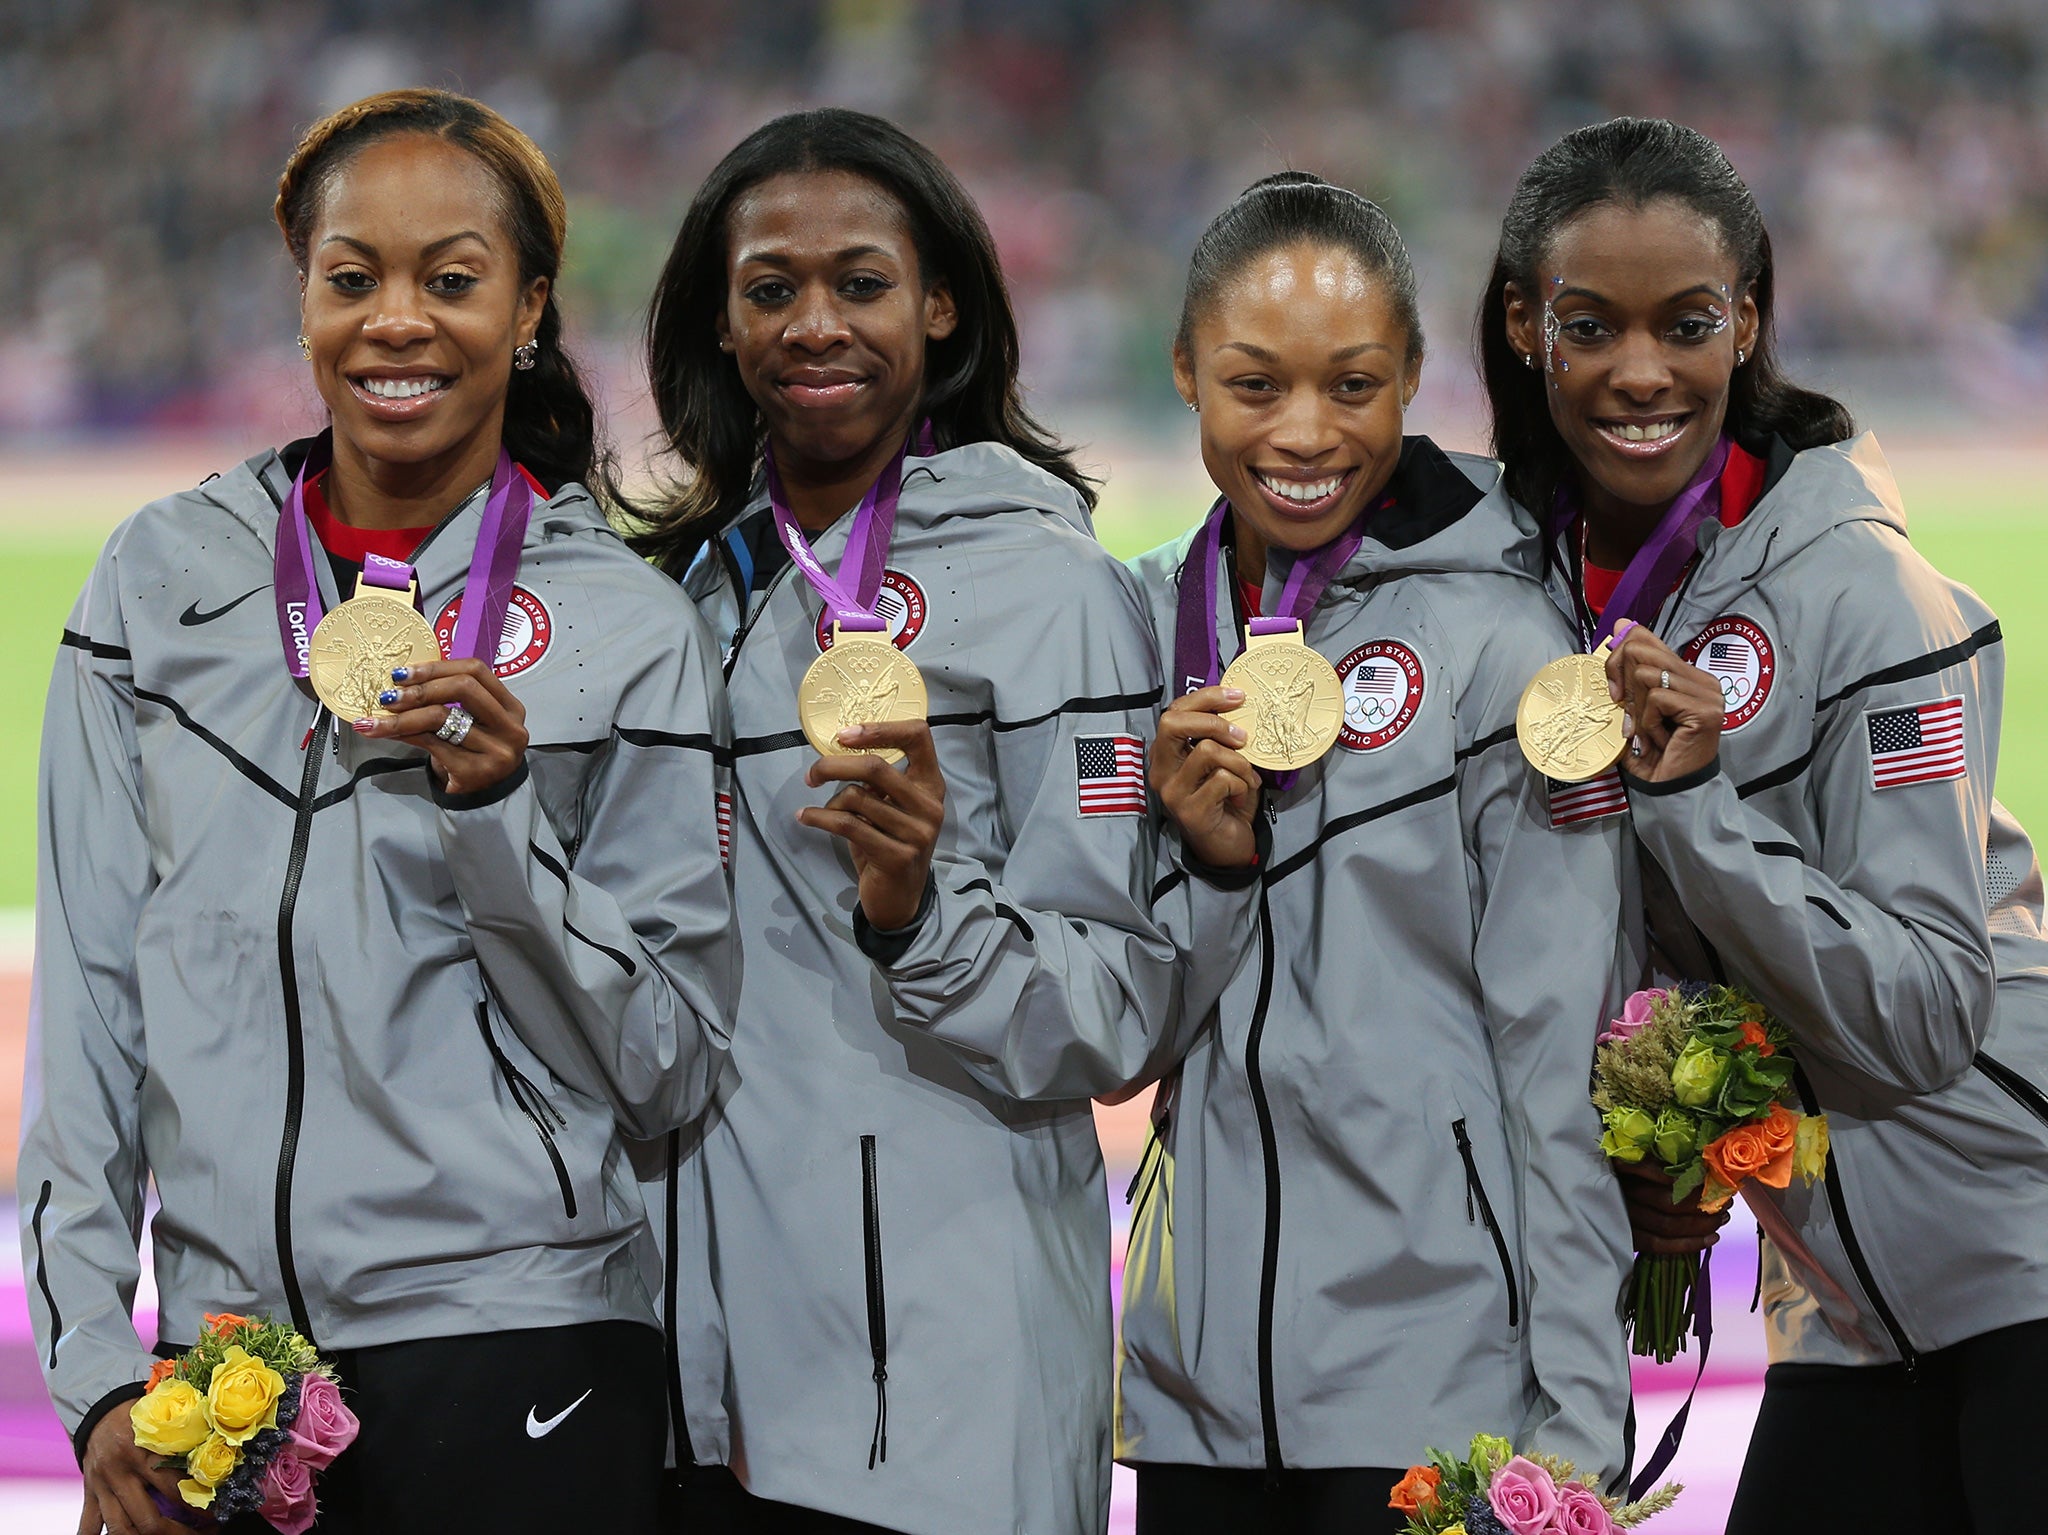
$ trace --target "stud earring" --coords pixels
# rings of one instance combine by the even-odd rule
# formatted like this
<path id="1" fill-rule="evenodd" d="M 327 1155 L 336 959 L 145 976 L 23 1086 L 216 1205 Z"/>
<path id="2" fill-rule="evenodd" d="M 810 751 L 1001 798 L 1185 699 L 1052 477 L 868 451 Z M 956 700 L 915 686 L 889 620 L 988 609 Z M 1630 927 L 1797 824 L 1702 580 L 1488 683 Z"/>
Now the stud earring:
<path id="1" fill-rule="evenodd" d="M 1523 353 L 1523 360 L 1526 367 L 1533 370 L 1536 365 L 1533 353 Z"/>
<path id="2" fill-rule="evenodd" d="M 312 350 L 309 338 L 303 333 L 297 337 L 297 343 L 303 357 L 310 362 L 312 355 Z"/>
<path id="3" fill-rule="evenodd" d="M 529 371 L 536 365 L 539 349 L 537 341 L 529 341 L 515 347 L 513 351 L 513 367 L 520 371 Z"/>
<path id="4" fill-rule="evenodd" d="M 1737 366 L 1743 365 L 1746 360 L 1746 355 L 1744 349 L 1738 348 L 1736 355 L 1736 362 Z"/>
<path id="5" fill-rule="evenodd" d="M 1184 401 L 1188 409 L 1192 412 L 1198 413 L 1199 409 L 1197 401 L 1190 399 Z"/>

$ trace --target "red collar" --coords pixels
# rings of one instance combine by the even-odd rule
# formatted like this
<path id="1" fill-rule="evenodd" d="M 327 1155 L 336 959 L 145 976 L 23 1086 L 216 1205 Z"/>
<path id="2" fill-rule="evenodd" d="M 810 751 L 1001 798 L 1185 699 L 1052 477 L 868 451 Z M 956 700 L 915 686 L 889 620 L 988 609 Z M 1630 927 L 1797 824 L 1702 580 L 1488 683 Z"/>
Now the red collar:
<path id="1" fill-rule="evenodd" d="M 323 549 L 331 555 L 361 566 L 370 553 L 402 563 L 409 563 L 420 545 L 439 523 L 392 529 L 367 529 L 344 523 L 334 514 L 325 499 L 323 485 L 325 470 L 307 482 L 304 499 L 308 518 Z M 515 466 L 537 498 L 547 501 L 548 493 L 524 466 Z"/>

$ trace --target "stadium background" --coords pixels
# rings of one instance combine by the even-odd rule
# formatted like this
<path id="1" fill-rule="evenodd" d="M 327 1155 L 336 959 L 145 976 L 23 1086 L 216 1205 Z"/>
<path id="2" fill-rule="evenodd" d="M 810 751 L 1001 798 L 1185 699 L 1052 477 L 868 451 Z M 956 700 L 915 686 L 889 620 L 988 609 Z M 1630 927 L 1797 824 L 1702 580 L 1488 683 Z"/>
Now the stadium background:
<path id="1" fill-rule="evenodd" d="M 2034 827 L 2048 826 L 2048 603 L 2039 590 L 2048 546 L 2048 12 L 2029 0 L 1492 0 L 1124 4 L 1109 0 L 467 0 L 278 4 L 247 0 L 0 0 L 0 657 L 0 819 L 0 1197 L 10 1197 L 33 900 L 35 727 L 59 629 L 101 539 L 127 511 L 318 421 L 296 354 L 294 286 L 267 213 L 277 170 L 300 130 L 322 111 L 390 84 L 438 83 L 482 96 L 535 135 L 570 193 L 572 236 L 563 292 L 575 347 L 600 376 L 623 461 L 642 464 L 649 421 L 633 362 L 641 306 L 690 191 L 726 148 L 775 111 L 832 102 L 889 114 L 938 149 L 978 196 L 1000 241 L 1020 313 L 1032 401 L 1108 480 L 1098 530 L 1119 554 L 1141 551 L 1186 526 L 1209 498 L 1164 362 L 1184 259 L 1203 223 L 1246 182 L 1283 165 L 1315 170 L 1381 199 L 1404 229 L 1420 271 L 1431 356 L 1411 423 L 1453 445 L 1481 444 L 1469 324 L 1508 189 L 1529 157 L 1563 130 L 1622 111 L 1678 117 L 1719 138 L 1759 195 L 1777 241 L 1784 343 L 1799 372 L 1839 392 L 1892 453 L 1921 549 L 2001 612 L 2011 653 L 1999 795 Z M 1693 1490 L 1656 1528 L 1668 1535 L 1719 1530 L 1763 1368 L 1756 1321 L 1744 1315 L 1755 1241 L 1739 1216 L 1720 1250 L 1717 1348 L 1678 1470 Z M 71 1531 L 76 1474 L 41 1389 L 14 1244 L 0 1244 L 0 1529 Z M 1645 1438 L 1669 1416 L 1691 1374 L 1689 1361 L 1638 1377 Z M 1130 1108 L 1103 1118 L 1113 1220 L 1142 1121 Z"/>

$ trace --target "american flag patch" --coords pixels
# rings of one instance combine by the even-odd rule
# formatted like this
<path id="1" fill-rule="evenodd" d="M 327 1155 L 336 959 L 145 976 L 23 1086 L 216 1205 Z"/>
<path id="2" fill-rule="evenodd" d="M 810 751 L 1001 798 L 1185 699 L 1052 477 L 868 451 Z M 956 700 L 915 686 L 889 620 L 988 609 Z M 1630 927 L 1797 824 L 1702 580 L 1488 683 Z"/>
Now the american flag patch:
<path id="1" fill-rule="evenodd" d="M 1747 660 L 1741 647 L 1733 641 L 1716 640 L 1709 643 L 1705 655 L 1706 670 L 1718 674 L 1739 674 L 1745 672 Z"/>
<path id="2" fill-rule="evenodd" d="M 716 821 L 719 852 L 722 866 L 729 869 L 732 820 L 732 797 L 728 791 L 717 791 L 716 796 Z"/>
<path id="3" fill-rule="evenodd" d="M 1550 827 L 1554 829 L 1626 813 L 1629 801 L 1617 766 L 1583 782 L 1568 783 L 1547 779 Z"/>
<path id="4" fill-rule="evenodd" d="M 1874 791 L 1916 783 L 1962 779 L 1966 774 L 1963 710 L 1961 698 L 1948 697 L 1909 707 L 1868 712 L 1865 716 L 1871 751 L 1872 786 Z"/>
<path id="5" fill-rule="evenodd" d="M 1141 740 L 1125 735 L 1077 736 L 1075 743 L 1077 758 L 1077 812 L 1080 817 L 1142 815 L 1147 811 L 1144 750 Z"/>

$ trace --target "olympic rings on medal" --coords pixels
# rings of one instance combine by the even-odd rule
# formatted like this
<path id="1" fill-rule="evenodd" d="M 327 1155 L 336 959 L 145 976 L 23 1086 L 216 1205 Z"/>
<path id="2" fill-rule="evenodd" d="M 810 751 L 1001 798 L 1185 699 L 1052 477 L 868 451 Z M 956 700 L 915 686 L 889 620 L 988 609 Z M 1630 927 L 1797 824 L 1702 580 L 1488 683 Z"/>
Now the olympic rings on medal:
<path id="1" fill-rule="evenodd" d="M 447 705 L 445 719 L 435 733 L 438 738 L 453 746 L 461 746 L 473 727 L 474 719 L 460 702 Z"/>

